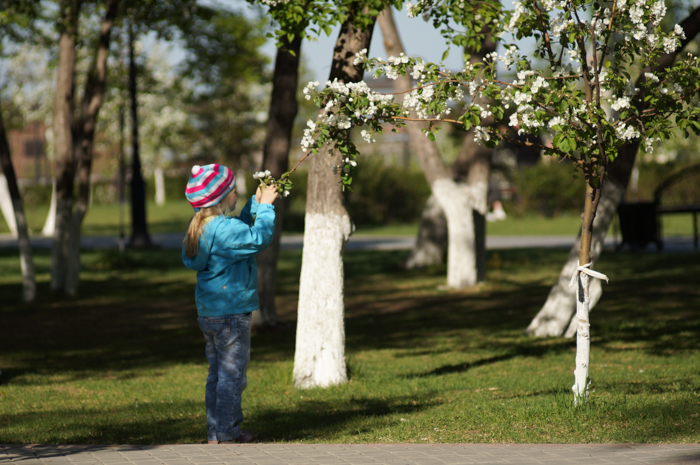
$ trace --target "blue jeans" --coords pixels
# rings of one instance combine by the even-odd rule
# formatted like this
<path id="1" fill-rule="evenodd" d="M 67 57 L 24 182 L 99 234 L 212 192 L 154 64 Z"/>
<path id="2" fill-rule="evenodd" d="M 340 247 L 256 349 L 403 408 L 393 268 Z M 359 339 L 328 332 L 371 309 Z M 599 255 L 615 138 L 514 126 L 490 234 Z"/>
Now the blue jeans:
<path id="1" fill-rule="evenodd" d="M 205 400 L 207 419 L 207 438 L 211 441 L 231 441 L 240 435 L 240 425 L 244 418 L 241 406 L 242 393 L 247 385 L 246 373 L 250 357 L 251 313 L 218 317 L 199 317 L 198 321 L 206 341 L 206 356 L 209 363 L 209 372 L 207 378 Z"/>

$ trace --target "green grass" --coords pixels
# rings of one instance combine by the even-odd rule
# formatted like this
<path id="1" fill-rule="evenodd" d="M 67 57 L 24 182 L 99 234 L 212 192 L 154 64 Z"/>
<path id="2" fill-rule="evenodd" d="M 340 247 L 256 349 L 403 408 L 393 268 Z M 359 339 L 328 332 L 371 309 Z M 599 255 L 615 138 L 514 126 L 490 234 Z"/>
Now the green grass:
<path id="1" fill-rule="evenodd" d="M 534 215 L 517 216 L 511 215 L 504 221 L 488 223 L 487 234 L 494 236 L 531 235 L 576 235 L 580 227 L 580 218 L 575 215 L 562 215 L 550 218 Z M 193 211 L 186 200 L 170 200 L 163 206 L 158 206 L 153 203 L 147 204 L 147 214 L 150 233 L 185 232 Z M 83 231 L 84 236 L 117 236 L 119 232 L 119 209 L 117 205 L 94 205 L 89 210 L 84 222 Z M 418 223 L 412 224 L 368 225 L 358 225 L 355 234 L 360 235 L 378 235 L 382 236 L 399 235 L 415 236 L 418 231 Z M 689 237 L 693 235 L 692 214 L 662 216 L 663 232 L 665 236 L 682 236 Z M 41 232 L 48 210 L 47 206 L 27 210 L 28 222 L 31 232 Z M 127 204 L 124 210 L 125 234 L 129 235 L 130 211 Z M 4 221 L 0 221 L 0 233 L 10 232 Z"/>
<path id="2" fill-rule="evenodd" d="M 287 328 L 253 336 L 248 388 L 244 394 L 245 427 L 256 429 L 260 442 L 333 443 L 536 442 L 559 443 L 599 442 L 700 442 L 697 425 L 700 412 L 700 299 L 698 254 L 605 254 L 597 268 L 612 278 L 592 316 L 591 375 L 594 389 L 588 404 L 578 409 L 571 406 L 575 342 L 561 338 L 541 340 L 523 337 L 522 332 L 542 304 L 568 252 L 532 249 L 490 252 L 488 282 L 478 288 L 451 292 L 438 289 L 444 282 L 444 267 L 409 272 L 399 269 L 404 252 L 347 252 L 346 257 L 346 345 L 350 382 L 336 387 L 303 391 L 293 388 L 294 324 L 301 253 L 284 251 L 280 264 L 278 307 Z M 79 298 L 55 297 L 48 294 L 48 252 L 37 252 L 40 299 L 33 305 L 20 304 L 19 262 L 15 252 L 0 251 L 0 319 L 0 443 L 199 443 L 205 440 L 204 383 L 207 368 L 193 300 L 195 275 L 181 266 L 178 251 L 129 251 L 125 258 L 114 252 L 85 252 L 83 281 Z"/>

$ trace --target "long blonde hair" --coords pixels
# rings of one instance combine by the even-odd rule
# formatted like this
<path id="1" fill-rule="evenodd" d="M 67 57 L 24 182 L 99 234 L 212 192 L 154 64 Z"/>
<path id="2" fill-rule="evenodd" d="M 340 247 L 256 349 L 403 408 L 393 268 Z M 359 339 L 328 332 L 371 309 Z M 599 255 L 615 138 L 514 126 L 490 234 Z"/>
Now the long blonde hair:
<path id="1" fill-rule="evenodd" d="M 185 245 L 185 253 L 188 258 L 194 258 L 199 253 L 199 239 L 206 224 L 205 220 L 209 217 L 221 215 L 228 215 L 229 211 L 226 202 L 220 202 L 220 203 L 210 207 L 201 208 L 190 220 L 186 237 L 184 241 Z"/>

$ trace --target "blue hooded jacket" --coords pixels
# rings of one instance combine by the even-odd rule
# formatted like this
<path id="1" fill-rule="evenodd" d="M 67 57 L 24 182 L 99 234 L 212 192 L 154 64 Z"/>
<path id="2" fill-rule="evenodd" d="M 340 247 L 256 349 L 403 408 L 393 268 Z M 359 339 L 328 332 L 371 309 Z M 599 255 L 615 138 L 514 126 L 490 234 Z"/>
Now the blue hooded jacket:
<path id="1" fill-rule="evenodd" d="M 257 288 L 257 267 L 254 255 L 263 250 L 271 243 L 275 229 L 275 215 L 274 206 L 270 204 L 258 204 L 253 197 L 247 202 L 239 217 L 217 216 L 204 225 L 199 243 L 199 253 L 193 258 L 187 257 L 184 244 L 182 251 L 183 263 L 189 268 L 197 271 L 196 304 L 199 316 L 206 317 L 215 317 L 252 312 L 259 307 Z"/>

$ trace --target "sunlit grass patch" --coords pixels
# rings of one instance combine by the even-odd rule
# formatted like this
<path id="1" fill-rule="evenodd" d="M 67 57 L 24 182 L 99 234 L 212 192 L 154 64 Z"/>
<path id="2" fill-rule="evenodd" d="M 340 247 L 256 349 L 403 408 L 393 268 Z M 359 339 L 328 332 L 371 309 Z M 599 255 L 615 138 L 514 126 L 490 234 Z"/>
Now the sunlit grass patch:
<path id="1" fill-rule="evenodd" d="M 292 384 L 296 310 L 301 251 L 282 252 L 277 303 L 286 328 L 254 335 L 248 387 L 244 395 L 245 426 L 256 430 L 260 441 L 337 443 L 536 442 L 700 442 L 697 424 L 700 407 L 700 312 L 700 262 L 697 254 L 605 254 L 597 267 L 612 278 L 592 316 L 591 391 L 589 403 L 577 409 L 572 404 L 575 341 L 563 338 L 531 339 L 521 334 L 546 298 L 568 251 L 531 249 L 490 252 L 487 282 L 463 291 L 440 290 L 445 280 L 445 267 L 405 271 L 399 266 L 406 252 L 347 252 L 346 257 L 346 359 L 350 382 L 326 389 L 298 390 Z M 194 305 L 195 275 L 182 267 L 178 251 L 129 251 L 125 257 L 110 251 L 86 251 L 83 256 L 83 280 L 78 298 L 56 297 L 48 293 L 48 251 L 36 253 L 40 295 L 37 304 L 22 305 L 18 258 L 15 251 L 0 251 L 0 288 L 3 298 L 0 314 L 0 443 L 199 443 L 205 440 L 204 384 L 207 368 Z"/>

